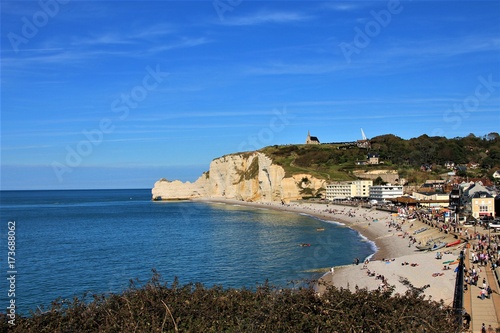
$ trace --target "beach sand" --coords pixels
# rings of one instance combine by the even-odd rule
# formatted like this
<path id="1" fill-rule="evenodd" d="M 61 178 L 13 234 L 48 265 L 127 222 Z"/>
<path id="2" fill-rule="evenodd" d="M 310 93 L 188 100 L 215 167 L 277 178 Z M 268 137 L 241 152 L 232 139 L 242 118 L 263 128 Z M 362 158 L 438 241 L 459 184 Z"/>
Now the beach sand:
<path id="1" fill-rule="evenodd" d="M 414 286 L 419 288 L 428 285 L 423 294 L 437 301 L 443 299 L 446 305 L 452 304 L 455 281 L 455 270 L 457 264 L 451 266 L 451 270 L 442 270 L 446 261 L 457 260 L 462 246 L 456 246 L 439 250 L 443 255 L 442 259 L 436 259 L 436 252 L 420 252 L 415 246 L 420 241 L 424 243 L 430 239 L 441 238 L 447 243 L 455 240 L 454 235 L 446 234 L 417 220 L 412 222 L 403 220 L 389 212 L 363 208 L 320 203 L 293 203 L 283 205 L 279 203 L 252 203 L 235 200 L 221 199 L 201 200 L 203 201 L 252 206 L 250 207 L 274 209 L 311 215 L 322 220 L 340 222 L 355 230 L 376 244 L 377 250 L 365 268 L 363 262 L 334 268 L 334 273 L 328 272 L 320 279 L 317 288 L 319 293 L 324 292 L 328 285 L 345 288 L 354 291 L 356 287 L 374 290 L 381 286 L 382 280 L 376 278 L 376 275 L 383 275 L 389 285 L 395 286 L 395 293 L 403 293 L 409 289 L 399 281 L 405 278 Z M 390 226 L 390 222 L 399 223 L 401 227 L 399 231 Z M 415 236 L 417 243 L 410 245 L 409 235 Z M 414 231 L 425 227 L 429 228 L 425 231 L 414 235 Z M 375 272 L 375 276 L 368 276 L 367 270 Z"/>

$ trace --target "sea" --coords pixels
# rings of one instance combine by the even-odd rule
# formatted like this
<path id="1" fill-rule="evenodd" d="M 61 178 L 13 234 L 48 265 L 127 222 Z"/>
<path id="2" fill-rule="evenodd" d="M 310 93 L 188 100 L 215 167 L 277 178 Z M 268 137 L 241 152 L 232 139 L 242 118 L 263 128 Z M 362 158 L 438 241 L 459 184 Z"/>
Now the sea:
<path id="1" fill-rule="evenodd" d="M 48 310 L 55 299 L 71 300 L 75 297 L 84 298 L 94 294 L 120 293 L 130 287 L 131 280 L 137 285 L 143 285 L 151 279 L 155 270 L 164 282 L 170 285 L 176 278 L 180 284 L 201 283 L 207 287 L 217 285 L 226 288 L 243 288 L 252 289 L 267 282 L 273 286 L 281 288 L 295 288 L 320 277 L 332 266 L 351 264 L 355 258 L 363 260 L 375 252 L 374 244 L 355 231 L 339 223 L 323 221 L 308 215 L 222 203 L 151 201 L 151 189 L 110 190 L 5 191 L 0 191 L 0 262 L 3 278 L 0 283 L 0 312 L 4 312 L 14 299 L 17 314 L 30 315 L 31 311 Z"/>

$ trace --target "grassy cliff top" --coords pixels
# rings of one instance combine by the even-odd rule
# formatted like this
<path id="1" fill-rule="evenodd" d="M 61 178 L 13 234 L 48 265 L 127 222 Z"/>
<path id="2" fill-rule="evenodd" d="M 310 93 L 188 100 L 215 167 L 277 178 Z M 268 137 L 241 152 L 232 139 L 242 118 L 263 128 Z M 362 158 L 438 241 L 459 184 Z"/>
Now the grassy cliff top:
<path id="1" fill-rule="evenodd" d="M 272 159 L 274 163 L 283 167 L 287 176 L 300 173 L 307 173 L 319 178 L 334 181 L 351 180 L 356 179 L 352 171 L 358 170 L 367 171 L 385 169 L 397 170 L 401 176 L 417 183 L 427 179 L 439 179 L 441 175 L 451 171 L 444 166 L 449 162 L 459 165 L 469 166 L 466 170 L 459 171 L 470 177 L 490 177 L 495 170 L 500 170 L 500 136 L 496 133 L 491 133 L 482 137 L 477 137 L 472 134 L 463 138 L 430 137 L 426 135 L 406 140 L 390 134 L 376 137 L 370 140 L 371 148 L 360 148 L 355 145 L 335 144 L 308 145 L 302 144 L 280 145 L 266 147 L 258 150 Z M 379 157 L 381 164 L 373 165 L 358 165 L 362 161 L 367 161 L 368 154 L 375 154 Z M 476 164 L 475 168 L 469 167 L 471 163 Z M 422 167 L 428 168 L 422 171 Z"/>
<path id="2" fill-rule="evenodd" d="M 352 171 L 355 166 L 356 160 L 366 160 L 366 149 L 355 148 L 346 150 L 338 149 L 339 145 L 323 144 L 321 145 L 290 145 L 265 147 L 259 151 L 265 154 L 272 159 L 274 163 L 283 167 L 287 177 L 294 174 L 305 173 L 310 174 L 320 179 L 337 180 L 352 180 L 357 178 L 352 175 Z"/>

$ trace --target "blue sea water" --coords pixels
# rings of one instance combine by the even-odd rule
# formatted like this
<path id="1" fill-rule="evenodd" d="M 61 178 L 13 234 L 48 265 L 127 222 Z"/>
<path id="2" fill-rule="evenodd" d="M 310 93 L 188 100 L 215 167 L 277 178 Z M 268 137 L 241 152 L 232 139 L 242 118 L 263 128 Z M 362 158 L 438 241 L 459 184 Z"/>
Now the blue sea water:
<path id="1" fill-rule="evenodd" d="M 351 263 L 354 257 L 363 259 L 374 253 L 374 246 L 356 232 L 339 224 L 330 223 L 299 214 L 224 204 L 193 202 L 152 202 L 150 189 L 133 190 L 17 191 L 0 191 L 0 261 L 3 278 L 0 287 L 0 312 L 4 312 L 11 298 L 7 295 L 9 287 L 7 257 L 8 221 L 15 221 L 15 276 L 15 299 L 18 313 L 27 314 L 39 305 L 47 307 L 56 298 L 70 299 L 76 296 L 81 297 L 85 292 L 96 293 L 119 292 L 128 288 L 130 279 L 144 283 L 152 277 L 152 269 L 156 269 L 168 283 L 178 276 L 180 283 L 200 282 L 207 286 L 220 285 L 224 287 L 252 288 L 267 281 L 276 286 L 294 286 L 289 282 L 320 278 L 319 269 Z M 301 243 L 310 243 L 310 247 L 301 247 Z M 315 228 L 326 228 L 321 233 Z"/>

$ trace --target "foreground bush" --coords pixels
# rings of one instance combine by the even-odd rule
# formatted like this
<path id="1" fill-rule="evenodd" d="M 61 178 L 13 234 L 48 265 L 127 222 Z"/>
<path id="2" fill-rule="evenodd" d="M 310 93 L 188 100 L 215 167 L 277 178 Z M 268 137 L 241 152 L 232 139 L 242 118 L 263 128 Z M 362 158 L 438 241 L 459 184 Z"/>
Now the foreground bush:
<path id="1" fill-rule="evenodd" d="M 370 292 L 366 290 L 359 290 L 354 293 L 344 289 L 329 288 L 320 298 L 311 287 L 295 289 L 276 289 L 266 284 L 253 290 L 241 289 L 224 289 L 219 286 L 207 288 L 200 284 L 190 284 L 182 286 L 175 282 L 169 286 L 156 275 L 144 286 L 139 288 L 132 284 L 128 290 L 121 294 L 94 296 L 92 300 L 54 301 L 49 311 L 33 313 L 30 317 L 16 317 L 16 326 L 10 327 L 5 319 L 0 325 L 0 331 L 23 332 L 206 332 L 411 332 L 456 332 L 450 310 L 437 302 L 425 300 L 416 289 L 411 289 L 404 295 L 392 296 L 393 290 Z"/>

